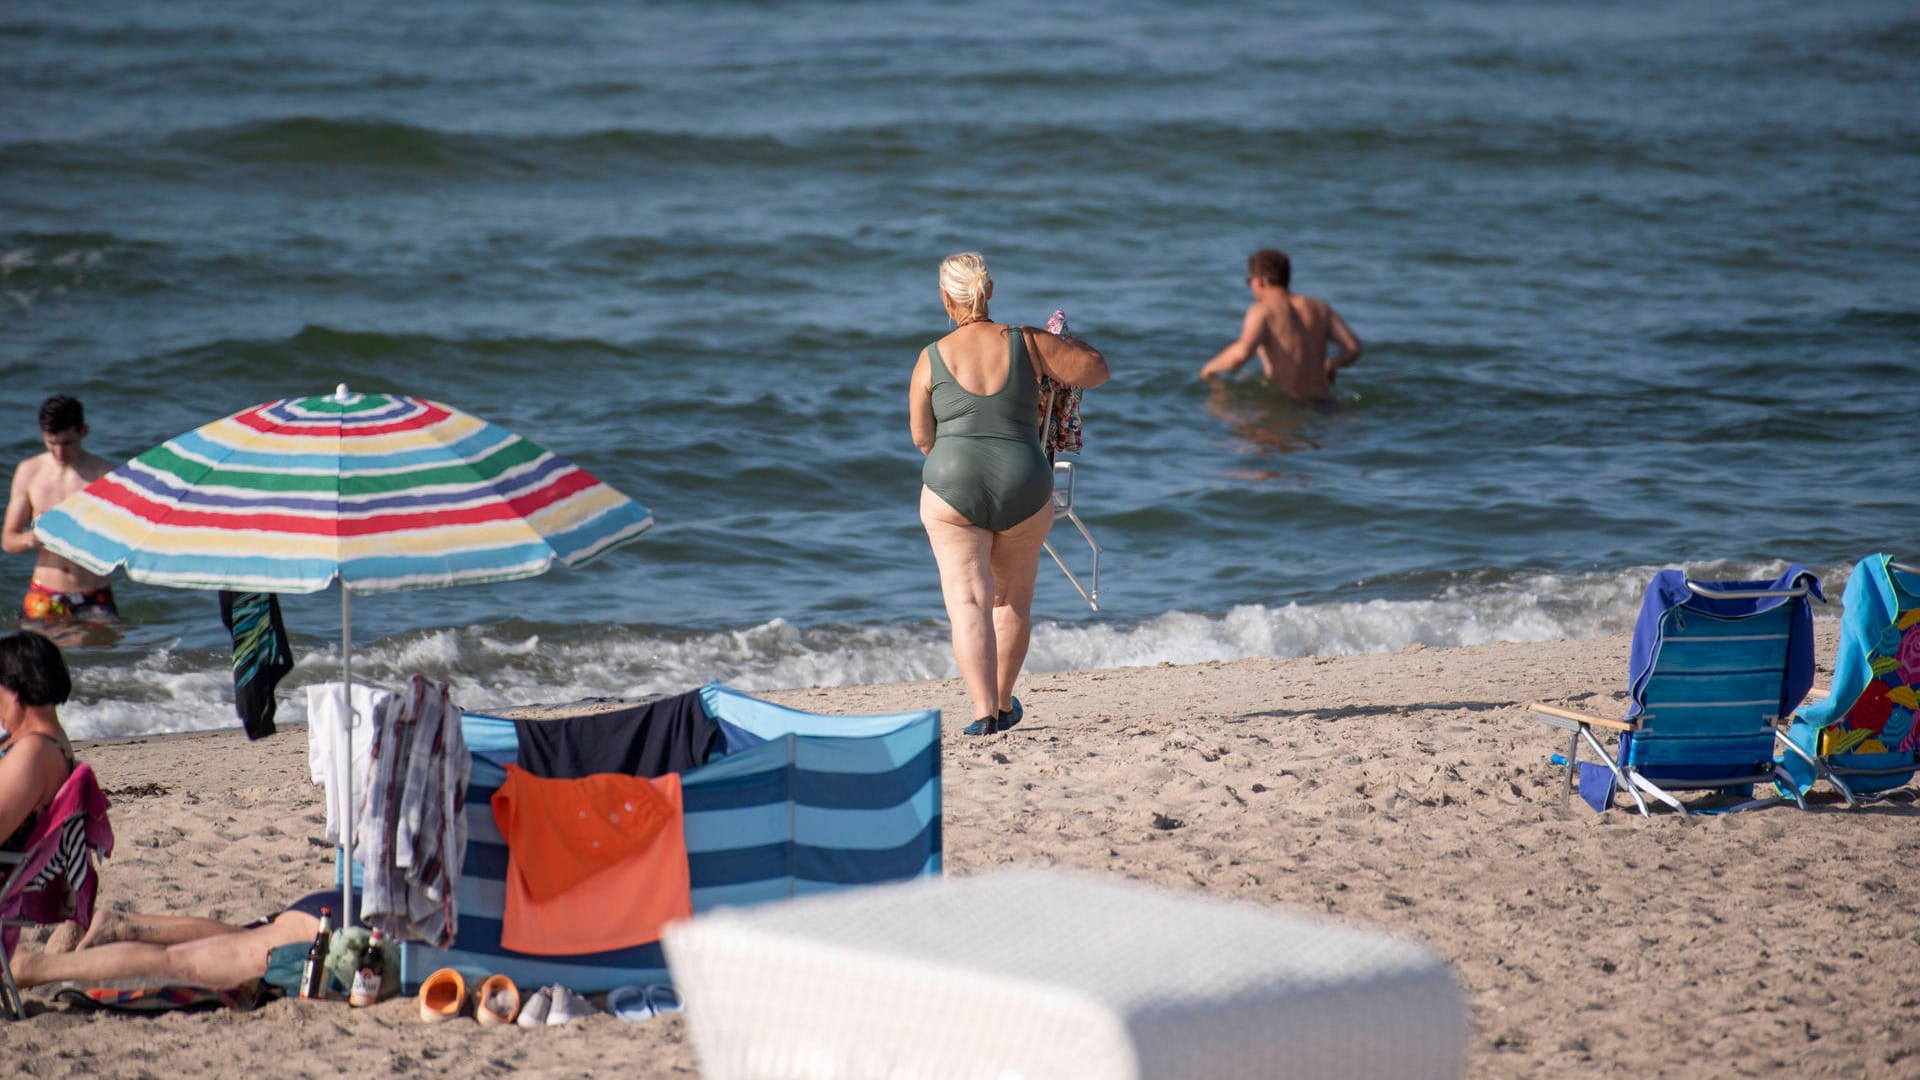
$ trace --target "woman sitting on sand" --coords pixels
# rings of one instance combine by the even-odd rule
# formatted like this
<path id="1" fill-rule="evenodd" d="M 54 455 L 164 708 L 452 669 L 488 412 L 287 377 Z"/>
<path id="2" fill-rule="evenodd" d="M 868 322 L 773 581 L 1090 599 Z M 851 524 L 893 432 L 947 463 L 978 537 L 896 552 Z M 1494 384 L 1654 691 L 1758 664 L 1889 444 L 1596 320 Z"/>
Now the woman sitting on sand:
<path id="1" fill-rule="evenodd" d="M 0 851 L 21 852 L 44 812 L 74 770 L 75 761 L 71 744 L 57 717 L 57 706 L 66 702 L 71 692 L 71 679 L 59 647 L 40 633 L 24 631 L 0 637 L 0 724 L 7 736 L 0 759 L 0 838 Z"/>
<path id="2" fill-rule="evenodd" d="M 242 928 L 200 918 L 101 914 L 76 951 L 67 951 L 77 928 L 70 923 L 55 931 L 46 953 L 19 952 L 11 962 L 22 986 L 69 979 L 94 980 L 149 976 L 167 981 L 225 988 L 264 974 L 270 948 L 311 938 L 317 933 L 319 906 L 336 893 L 316 893 L 276 916 Z M 55 713 L 71 694 L 71 678 L 58 645 L 39 633 L 24 631 L 0 637 L 0 725 L 8 735 L 0 761 L 0 836 L 7 837 L 0 850 L 19 851 L 75 766 L 71 744 Z"/>
<path id="3" fill-rule="evenodd" d="M 964 733 L 979 736 L 1006 730 L 1021 719 L 1012 693 L 1031 639 L 1030 610 L 1040 552 L 1052 523 L 1052 469 L 1040 446 L 1038 378 L 1042 374 L 1069 386 L 1094 387 L 1110 377 L 1104 355 L 1085 343 L 991 320 L 987 310 L 994 286 L 982 256 L 968 251 L 943 259 L 939 272 L 941 298 L 955 329 L 920 353 L 910 381 L 910 427 L 914 443 L 925 455 L 920 511 L 939 570 L 957 664 L 977 718 Z"/>

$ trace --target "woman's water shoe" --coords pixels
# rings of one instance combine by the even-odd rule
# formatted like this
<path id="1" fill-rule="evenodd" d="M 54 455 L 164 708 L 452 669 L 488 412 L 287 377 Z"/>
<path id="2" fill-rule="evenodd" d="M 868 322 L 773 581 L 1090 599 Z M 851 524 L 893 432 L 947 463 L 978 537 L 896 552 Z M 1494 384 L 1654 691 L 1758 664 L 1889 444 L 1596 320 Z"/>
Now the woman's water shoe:
<path id="1" fill-rule="evenodd" d="M 1011 708 L 999 712 L 996 718 L 996 730 L 1004 732 L 1018 724 L 1023 717 L 1023 708 L 1017 697 L 1011 699 Z"/>

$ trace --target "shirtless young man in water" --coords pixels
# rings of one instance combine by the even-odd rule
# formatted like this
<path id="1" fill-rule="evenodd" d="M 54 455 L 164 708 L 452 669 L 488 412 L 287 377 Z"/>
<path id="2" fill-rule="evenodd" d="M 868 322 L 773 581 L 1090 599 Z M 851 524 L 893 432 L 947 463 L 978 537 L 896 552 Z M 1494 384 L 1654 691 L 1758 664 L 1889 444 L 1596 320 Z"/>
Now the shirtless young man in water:
<path id="1" fill-rule="evenodd" d="M 1199 377 L 1208 378 L 1231 372 L 1258 354 L 1267 379 L 1275 386 L 1306 402 L 1328 399 L 1338 369 L 1355 363 L 1362 354 L 1362 343 L 1325 301 L 1289 292 L 1290 259 L 1277 249 L 1263 249 L 1250 257 L 1248 283 L 1255 300 L 1247 309 L 1240 336 L 1199 370 Z M 1339 349 L 1332 357 L 1326 355 L 1330 339 Z"/>
<path id="2" fill-rule="evenodd" d="M 108 578 L 97 575 L 42 547 L 33 532 L 34 518 L 112 470 L 110 462 L 83 449 L 82 443 L 88 432 L 81 403 L 62 394 L 47 399 L 40 408 L 39 421 L 45 450 L 17 466 L 0 536 L 0 546 L 7 554 L 38 552 L 31 582 L 22 606 L 21 618 L 38 621 L 106 621 L 118 615 Z"/>

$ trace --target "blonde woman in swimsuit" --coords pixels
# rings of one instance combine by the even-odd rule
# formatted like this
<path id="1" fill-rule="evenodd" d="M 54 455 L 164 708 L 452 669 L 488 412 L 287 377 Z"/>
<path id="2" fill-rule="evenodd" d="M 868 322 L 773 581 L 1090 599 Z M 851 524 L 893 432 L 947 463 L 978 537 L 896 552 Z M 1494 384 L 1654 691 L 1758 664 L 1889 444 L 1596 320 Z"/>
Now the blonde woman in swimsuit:
<path id="1" fill-rule="evenodd" d="M 1104 356 L 1093 346 L 1026 327 L 995 323 L 987 312 L 994 285 L 982 256 L 971 252 L 948 256 L 939 267 L 940 298 L 955 328 L 919 353 L 909 385 L 910 427 L 914 443 L 926 457 L 919 510 L 939 569 L 956 662 L 977 719 L 963 730 L 979 736 L 1007 730 L 1021 718 L 1013 690 L 1029 646 L 1030 614 L 1039 554 L 1052 522 L 1052 469 L 1040 447 L 1037 379 L 1043 374 L 1068 386 L 1097 387 L 1110 377 Z"/>

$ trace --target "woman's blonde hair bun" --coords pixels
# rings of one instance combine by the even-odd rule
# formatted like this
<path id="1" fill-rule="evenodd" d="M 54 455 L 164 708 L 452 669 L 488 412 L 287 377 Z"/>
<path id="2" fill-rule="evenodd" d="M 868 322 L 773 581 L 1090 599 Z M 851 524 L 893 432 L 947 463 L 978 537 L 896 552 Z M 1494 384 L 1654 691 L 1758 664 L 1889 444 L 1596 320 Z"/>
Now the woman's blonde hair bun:
<path id="1" fill-rule="evenodd" d="M 993 283 L 984 258 L 976 252 L 963 252 L 946 257 L 940 264 L 939 273 L 940 288 L 945 295 L 972 315 L 980 315 L 986 312 Z"/>

